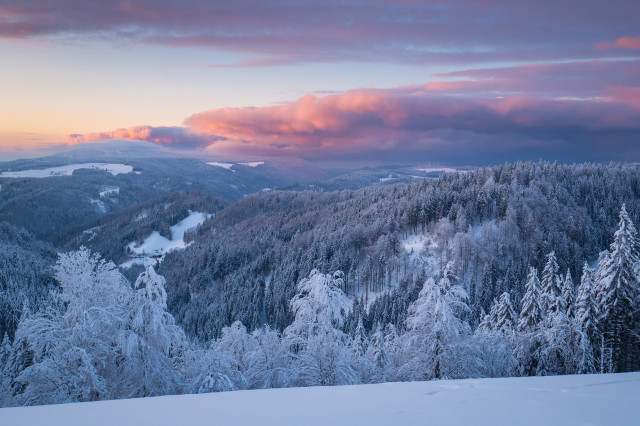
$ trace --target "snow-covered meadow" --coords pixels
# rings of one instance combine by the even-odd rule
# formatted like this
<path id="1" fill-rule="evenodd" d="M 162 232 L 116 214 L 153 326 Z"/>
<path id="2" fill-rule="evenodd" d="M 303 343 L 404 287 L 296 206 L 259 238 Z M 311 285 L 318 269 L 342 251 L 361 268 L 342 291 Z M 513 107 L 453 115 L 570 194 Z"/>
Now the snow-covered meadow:
<path id="1" fill-rule="evenodd" d="M 129 165 L 110 163 L 84 163 L 80 164 L 73 164 L 62 166 L 43 169 L 36 169 L 11 172 L 6 172 L 0 173 L 0 177 L 5 178 L 43 178 L 57 176 L 71 176 L 75 170 L 84 169 L 104 170 L 114 175 L 130 173 L 133 171 L 133 167 Z"/>
<path id="2" fill-rule="evenodd" d="M 638 407 L 640 403 L 640 373 L 558 376 L 516 378 L 451 380 L 347 386 L 276 389 L 159 397 L 111 401 L 0 409 L 0 425 L 41 425 L 56 426 L 93 425 L 218 425 L 410 425 L 432 424 L 438 425 L 638 425 Z"/>
<path id="3" fill-rule="evenodd" d="M 189 215 L 184 219 L 178 223 L 170 227 L 172 238 L 168 239 L 156 231 L 149 235 L 142 244 L 138 245 L 132 241 L 128 246 L 128 250 L 135 256 L 130 260 L 120 265 L 122 268 L 129 268 L 135 264 L 147 266 L 157 264 L 156 259 L 173 250 L 185 249 L 188 245 L 184 240 L 185 232 L 195 228 L 213 215 L 206 213 L 189 211 Z"/>
<path id="4" fill-rule="evenodd" d="M 264 164 L 264 161 L 256 161 L 252 162 L 233 163 L 221 162 L 207 162 L 207 164 L 212 166 L 219 167 L 235 172 L 236 171 L 231 168 L 235 165 L 241 165 L 249 167 L 256 167 Z"/>

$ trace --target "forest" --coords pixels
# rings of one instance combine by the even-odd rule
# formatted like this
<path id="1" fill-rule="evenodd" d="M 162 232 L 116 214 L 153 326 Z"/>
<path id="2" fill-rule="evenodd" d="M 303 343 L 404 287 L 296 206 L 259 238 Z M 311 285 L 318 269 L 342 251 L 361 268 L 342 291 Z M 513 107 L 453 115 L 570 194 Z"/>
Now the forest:
<path id="1" fill-rule="evenodd" d="M 0 361 L 1 375 L 0 405 L 9 406 L 267 388 L 460 378 L 619 372 L 640 370 L 640 242 L 635 225 L 640 217 L 640 167 L 627 164 L 574 164 L 531 162 L 499 165 L 407 183 L 386 182 L 356 190 L 280 190 L 251 194 L 220 210 L 189 236 L 193 243 L 184 250 L 168 253 L 160 264 L 147 267 L 138 277 L 129 281 L 112 261 L 119 240 L 103 240 L 101 254 L 66 242 L 64 252 L 5 222 L 0 230 L 0 244 L 16 253 L 0 250 L 2 304 Z M 120 213 L 112 225 L 101 219 L 106 230 L 124 229 L 129 213 Z M 202 206 L 192 194 L 186 202 Z"/>

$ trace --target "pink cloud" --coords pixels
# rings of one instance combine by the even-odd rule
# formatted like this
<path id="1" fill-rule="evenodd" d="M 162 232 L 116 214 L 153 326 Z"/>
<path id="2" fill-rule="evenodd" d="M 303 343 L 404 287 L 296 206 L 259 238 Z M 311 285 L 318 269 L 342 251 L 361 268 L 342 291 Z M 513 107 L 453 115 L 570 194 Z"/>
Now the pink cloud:
<path id="1" fill-rule="evenodd" d="M 640 49 L 640 36 L 634 38 L 626 36 L 620 38 L 616 40 L 615 45 L 618 47 L 630 49 Z"/>
<path id="2" fill-rule="evenodd" d="M 328 158 L 345 156 L 368 155 L 372 153 L 427 153 L 436 148 L 443 150 L 447 145 L 451 151 L 462 142 L 466 144 L 482 140 L 484 148 L 518 151 L 523 140 L 537 141 L 537 145 L 552 148 L 558 139 L 575 142 L 584 135 L 622 131 L 627 136 L 640 131 L 640 113 L 622 102 L 542 99 L 526 97 L 484 100 L 442 96 L 434 96 L 428 92 L 408 93 L 405 89 L 359 90 L 320 98 L 308 95 L 291 104 L 259 108 L 234 108 L 216 109 L 196 114 L 185 122 L 198 132 L 222 135 L 227 139 L 211 147 L 225 152 L 284 153 L 310 158 Z M 492 138 L 490 144 L 486 144 L 488 136 Z"/>
<path id="3" fill-rule="evenodd" d="M 613 42 L 601 42 L 596 44 L 596 48 L 602 50 L 606 50 L 615 48 L 636 49 L 640 49 L 640 36 L 635 37 L 625 36 L 619 38 Z"/>
<path id="4" fill-rule="evenodd" d="M 72 145 L 74 144 L 95 141 L 113 139 L 145 141 L 155 143 L 160 145 L 190 148 L 204 147 L 222 138 L 209 134 L 197 134 L 188 129 L 180 127 L 163 127 L 141 126 L 126 128 L 120 128 L 113 131 L 84 134 L 73 134 L 67 136 L 67 143 Z"/>
<path id="5" fill-rule="evenodd" d="M 442 80 L 417 85 L 386 89 L 362 89 L 324 95 L 309 94 L 287 104 L 263 107 L 219 108 L 194 114 L 185 121 L 186 128 L 141 127 L 74 137 L 69 140 L 81 140 L 115 138 L 144 140 L 162 144 L 182 144 L 228 155 L 293 155 L 311 159 L 346 158 L 413 158 L 424 155 L 481 158 L 489 153 L 516 158 L 539 158 L 546 153 L 575 160 L 571 155 L 586 159 L 613 158 L 640 160 L 640 112 L 638 80 L 640 73 L 640 60 L 580 61 L 569 63 L 551 63 L 502 68 L 469 70 L 439 75 Z M 615 144 L 616 150 L 605 150 L 606 144 Z"/>

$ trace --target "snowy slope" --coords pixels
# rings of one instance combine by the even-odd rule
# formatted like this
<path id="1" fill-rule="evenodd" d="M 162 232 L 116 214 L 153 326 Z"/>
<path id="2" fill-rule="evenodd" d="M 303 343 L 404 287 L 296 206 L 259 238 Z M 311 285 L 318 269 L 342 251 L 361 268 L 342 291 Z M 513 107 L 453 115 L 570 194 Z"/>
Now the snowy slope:
<path id="1" fill-rule="evenodd" d="M 45 424 L 49 426 L 102 425 L 265 425 L 546 425 L 637 425 L 639 420 L 638 409 L 640 401 L 640 373 L 624 374 L 541 377 L 398 383 L 352 386 L 279 389 L 178 396 L 33 407 L 0 409 L 0 425 L 34 425 Z"/>
<path id="2" fill-rule="evenodd" d="M 6 172 L 0 173 L 0 177 L 7 178 L 43 178 L 55 176 L 71 176 L 75 170 L 84 169 L 94 169 L 107 171 L 113 175 L 124 174 L 132 172 L 133 168 L 132 166 L 123 164 L 105 163 L 85 163 L 81 164 L 74 164 L 44 169 L 39 169 L 25 170 L 13 172 Z"/>

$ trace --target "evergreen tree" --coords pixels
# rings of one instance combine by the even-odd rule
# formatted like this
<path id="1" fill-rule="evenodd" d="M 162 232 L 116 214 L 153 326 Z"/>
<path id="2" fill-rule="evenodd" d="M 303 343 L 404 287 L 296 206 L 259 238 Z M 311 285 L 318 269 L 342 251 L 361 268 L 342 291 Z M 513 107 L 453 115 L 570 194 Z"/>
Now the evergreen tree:
<path id="1" fill-rule="evenodd" d="M 555 252 L 551 252 L 547 257 L 547 262 L 543 270 L 541 283 L 542 289 L 542 307 L 545 314 L 546 315 L 557 312 L 561 309 L 563 304 L 561 300 L 561 280 L 558 274 L 559 269 L 556 258 Z"/>
<path id="2" fill-rule="evenodd" d="M 605 266 L 611 262 L 611 254 L 608 249 L 600 252 L 597 264 L 598 264 L 597 270 L 595 274 L 594 281 L 594 287 L 593 292 L 596 305 L 596 308 L 600 308 L 599 307 L 605 298 L 606 290 L 609 286 L 608 280 L 609 278 L 606 274 Z"/>
<path id="3" fill-rule="evenodd" d="M 637 231 L 623 204 L 620 212 L 618 229 L 614 235 L 614 240 L 610 248 L 610 255 L 602 266 L 601 280 L 598 284 L 601 291 L 598 308 L 600 328 L 604 338 L 604 345 L 611 357 L 612 372 L 629 371 L 636 367 L 640 360 L 640 353 L 638 353 L 637 332 L 634 315 L 638 298 L 639 284 L 637 273 L 637 267 L 639 259 Z"/>
<path id="4" fill-rule="evenodd" d="M 594 296 L 594 270 L 590 268 L 586 262 L 583 267 L 583 272 L 576 302 L 576 307 L 575 320 L 582 332 L 586 334 L 591 344 L 595 347 L 598 342 L 597 311 Z"/>
<path id="5" fill-rule="evenodd" d="M 367 352 L 368 344 L 366 333 L 365 329 L 363 324 L 361 316 L 358 321 L 357 325 L 351 345 L 352 353 L 354 357 L 359 358 L 363 356 Z"/>
<path id="6" fill-rule="evenodd" d="M 594 272 L 585 261 L 577 298 L 576 302 L 575 321 L 581 333 L 580 340 L 580 358 L 578 364 L 578 373 L 585 374 L 596 372 L 596 365 L 595 350 L 598 346 L 598 336 L 596 319 L 597 315 L 594 294 Z"/>
<path id="7" fill-rule="evenodd" d="M 504 292 L 500 297 L 497 305 L 496 320 L 493 326 L 495 331 L 498 331 L 504 333 L 512 333 L 515 331 L 516 315 L 510 301 L 510 295 L 508 292 Z"/>
<path id="8" fill-rule="evenodd" d="M 520 317 L 518 324 L 518 332 L 523 333 L 530 332 L 536 328 L 541 322 L 543 318 L 543 313 L 540 304 L 540 294 L 541 296 L 540 282 L 538 278 L 538 273 L 536 269 L 532 267 L 529 270 L 525 287 L 525 293 L 522 300 L 522 307 Z"/>
<path id="9" fill-rule="evenodd" d="M 562 297 L 565 303 L 565 310 L 566 314 L 569 318 L 573 318 L 575 313 L 574 288 L 573 281 L 569 270 L 567 270 L 566 277 L 563 283 L 562 292 Z"/>
<path id="10" fill-rule="evenodd" d="M 371 341 L 369 347 L 369 351 L 371 354 L 371 358 L 374 364 L 377 369 L 383 369 L 386 363 L 386 355 L 384 346 L 385 342 L 385 338 L 384 333 L 382 327 L 379 322 L 376 327 L 375 331 L 371 337 Z"/>
<path id="11" fill-rule="evenodd" d="M 484 309 L 481 309 L 480 316 L 480 322 L 478 326 L 477 330 L 484 332 L 488 332 L 492 330 L 491 320 L 491 316 L 490 315 L 485 313 Z"/>

